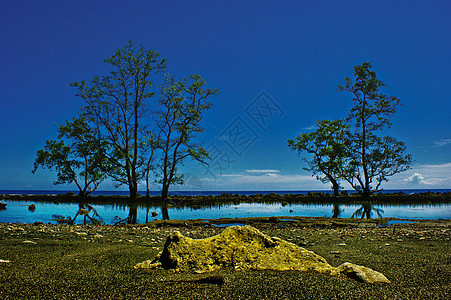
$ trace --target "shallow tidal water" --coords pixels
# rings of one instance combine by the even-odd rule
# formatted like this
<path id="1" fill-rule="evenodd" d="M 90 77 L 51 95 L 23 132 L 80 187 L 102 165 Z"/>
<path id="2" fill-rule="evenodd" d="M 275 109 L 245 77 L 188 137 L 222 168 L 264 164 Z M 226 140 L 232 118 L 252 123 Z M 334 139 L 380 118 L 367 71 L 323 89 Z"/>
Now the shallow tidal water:
<path id="1" fill-rule="evenodd" d="M 244 218 L 248 217 L 293 216 L 350 218 L 354 215 L 355 218 L 368 218 L 389 217 L 405 219 L 451 219 L 451 206 L 447 204 L 428 205 L 424 204 L 414 205 L 373 205 L 364 207 L 360 205 L 306 204 L 289 204 L 283 205 L 279 203 L 270 204 L 252 203 L 242 203 L 237 205 L 233 204 L 200 208 L 180 207 L 174 206 L 168 210 L 169 218 L 182 220 L 195 219 Z M 76 203 L 59 203 L 61 204 L 22 201 L 3 200 L 7 204 L 6 209 L 0 210 L 0 223 L 32 223 L 36 222 L 55 223 L 57 218 L 74 218 L 80 208 Z M 92 206 L 99 215 L 95 217 L 104 224 L 114 224 L 120 219 L 128 218 L 130 208 L 125 205 L 102 205 L 96 204 Z M 139 206 L 137 210 L 137 223 L 143 223 L 157 219 L 162 219 L 162 208 L 153 206 L 149 207 Z M 78 216 L 75 225 L 85 222 L 82 216 Z M 152 212 L 157 212 L 156 216 L 152 218 Z M 30 209 L 30 204 L 34 204 L 34 209 Z"/>

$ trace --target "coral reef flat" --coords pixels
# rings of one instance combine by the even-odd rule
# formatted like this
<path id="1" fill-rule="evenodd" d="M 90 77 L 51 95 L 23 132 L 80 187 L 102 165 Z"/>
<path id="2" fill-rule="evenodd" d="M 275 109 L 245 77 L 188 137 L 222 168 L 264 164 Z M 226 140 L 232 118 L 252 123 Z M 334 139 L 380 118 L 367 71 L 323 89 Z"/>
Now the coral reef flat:
<path id="1" fill-rule="evenodd" d="M 382 221 L 337 219 L 327 222 L 320 218 L 309 218 L 310 222 L 266 222 L 255 220 L 252 225 L 265 234 L 299 245 L 322 256 L 335 268 L 345 262 L 351 262 L 369 267 L 386 275 L 390 282 L 371 284 L 359 282 L 342 275 L 334 276 L 313 272 L 258 270 L 237 271 L 230 267 L 201 274 L 161 269 L 134 269 L 137 263 L 154 258 L 163 248 L 167 236 L 177 231 L 185 236 L 196 239 L 209 237 L 219 234 L 225 228 L 197 222 L 164 222 L 122 226 L 101 225 L 97 226 L 37 224 L 0 224 L 0 298 L 6 299 L 173 299 L 451 299 L 451 220 L 423 220 L 413 223 L 390 221 L 389 225 Z"/>

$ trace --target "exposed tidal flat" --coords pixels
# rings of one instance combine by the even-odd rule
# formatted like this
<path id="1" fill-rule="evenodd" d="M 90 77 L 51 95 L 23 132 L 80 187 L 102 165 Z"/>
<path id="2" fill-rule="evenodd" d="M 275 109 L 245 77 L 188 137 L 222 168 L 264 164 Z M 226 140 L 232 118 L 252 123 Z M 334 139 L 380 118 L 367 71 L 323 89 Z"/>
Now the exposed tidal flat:
<path id="1" fill-rule="evenodd" d="M 449 299 L 451 295 L 451 233 L 449 220 L 417 220 L 413 222 L 403 222 L 385 219 L 354 219 L 300 218 L 290 220 L 275 218 L 250 218 L 237 221 L 253 226 L 269 236 L 275 236 L 310 250 L 323 257 L 333 266 L 348 262 L 366 266 L 383 273 L 392 283 L 364 284 L 344 276 L 332 276 L 311 272 L 287 271 L 237 271 L 232 268 L 225 268 L 209 273 L 199 274 L 160 269 L 133 269 L 136 264 L 153 258 L 162 250 L 167 236 L 177 230 L 185 236 L 198 239 L 216 235 L 225 229 L 214 225 L 238 220 L 212 220 L 208 224 L 199 221 L 161 220 L 145 224 L 121 226 L 102 225 L 0 224 L 0 298 L 5 299 L 215 299 Z"/>

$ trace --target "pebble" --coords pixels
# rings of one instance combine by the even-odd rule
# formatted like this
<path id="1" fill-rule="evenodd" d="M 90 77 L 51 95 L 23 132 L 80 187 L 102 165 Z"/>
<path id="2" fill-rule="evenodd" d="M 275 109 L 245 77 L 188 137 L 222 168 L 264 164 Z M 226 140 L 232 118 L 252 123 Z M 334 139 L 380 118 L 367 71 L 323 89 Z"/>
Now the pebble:
<path id="1" fill-rule="evenodd" d="M 28 244 L 37 244 L 39 243 L 32 241 L 26 240 L 21 243 Z"/>

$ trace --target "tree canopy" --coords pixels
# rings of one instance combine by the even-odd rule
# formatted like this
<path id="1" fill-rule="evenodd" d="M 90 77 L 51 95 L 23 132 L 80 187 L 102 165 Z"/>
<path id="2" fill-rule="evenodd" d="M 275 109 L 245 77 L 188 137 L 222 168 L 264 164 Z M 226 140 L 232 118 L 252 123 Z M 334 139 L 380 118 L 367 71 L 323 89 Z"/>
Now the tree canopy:
<path id="1" fill-rule="evenodd" d="M 43 149 L 37 151 L 37 157 L 34 164 L 33 174 L 39 167 L 57 170 L 57 179 L 53 184 L 66 184 L 75 183 L 79 191 L 80 196 L 87 195 L 96 190 L 99 185 L 106 177 L 105 172 L 107 165 L 105 151 L 109 146 L 97 137 L 95 133 L 89 125 L 85 118 L 73 118 L 72 120 L 60 125 L 58 130 L 59 134 L 57 140 L 48 140 Z"/>
<path id="2" fill-rule="evenodd" d="M 159 146 L 162 152 L 161 159 L 158 169 L 158 175 L 162 184 L 162 197 L 167 198 L 170 185 L 183 183 L 183 175 L 178 173 L 178 168 L 182 165 L 184 160 L 189 157 L 200 162 L 204 163 L 209 156 L 207 151 L 199 144 L 194 142 L 195 136 L 205 130 L 200 125 L 204 111 L 210 109 L 211 105 L 209 98 L 218 94 L 218 90 L 213 88 L 206 88 L 206 81 L 198 74 L 177 80 L 174 76 L 166 75 L 160 90 L 160 107 L 157 112 L 157 123 L 159 135 Z"/>
<path id="3" fill-rule="evenodd" d="M 150 98 L 156 94 L 152 89 L 153 84 L 151 80 L 152 75 L 162 72 L 165 68 L 165 60 L 160 58 L 160 54 L 152 50 L 145 50 L 142 46 L 136 47 L 132 41 L 125 48 L 116 50 L 114 55 L 104 60 L 113 68 L 109 75 L 103 76 L 96 76 L 88 83 L 83 81 L 70 84 L 77 89 L 77 96 L 81 97 L 86 103 L 83 113 L 88 116 L 94 122 L 98 135 L 108 142 L 110 146 L 109 150 L 106 154 L 111 167 L 108 174 L 118 185 L 126 184 L 129 188 L 131 199 L 136 198 L 138 191 L 138 183 L 145 176 L 147 143 L 145 134 L 148 123 L 147 117 Z"/>
<path id="4" fill-rule="evenodd" d="M 406 144 L 390 136 L 382 136 L 381 132 L 391 125 L 390 119 L 396 111 L 400 104 L 400 100 L 395 97 L 386 95 L 380 92 L 380 88 L 386 85 L 378 79 L 369 61 L 354 67 L 354 81 L 346 76 L 344 85 L 339 85 L 337 90 L 351 92 L 353 96 L 353 105 L 348 116 L 345 120 L 336 120 L 332 121 L 324 120 L 318 121 L 316 130 L 309 133 L 303 133 L 294 140 L 288 140 L 288 145 L 291 149 L 314 155 L 311 160 L 303 159 L 308 163 L 308 167 L 304 169 L 310 172 L 323 182 L 331 182 L 335 195 L 338 194 L 339 180 L 346 180 L 356 191 L 364 196 L 380 191 L 381 183 L 389 180 L 390 176 L 409 169 L 411 161 L 411 155 L 406 153 Z"/>
<path id="5" fill-rule="evenodd" d="M 39 150 L 34 172 L 38 166 L 55 167 L 58 171 L 58 184 L 75 182 L 83 195 L 91 191 L 86 186 L 93 185 L 95 189 L 100 181 L 109 176 L 117 185 L 128 185 L 131 200 L 137 197 L 139 184 L 145 179 L 148 196 L 151 173 L 157 177 L 162 185 L 162 196 L 167 199 L 170 185 L 183 183 L 183 174 L 178 170 L 187 157 L 206 163 L 209 154 L 194 138 L 205 129 L 200 124 L 204 112 L 211 107 L 210 98 L 218 93 L 217 89 L 207 88 L 205 80 L 199 75 L 193 75 L 177 80 L 175 76 L 160 76 L 166 68 L 164 59 L 155 50 L 147 50 L 130 42 L 123 48 L 118 50 L 104 61 L 112 68 L 107 75 L 96 75 L 89 81 L 74 82 L 70 85 L 76 89 L 76 96 L 82 98 L 85 104 L 80 113 L 81 118 L 60 127 L 60 137 L 76 141 L 69 146 L 62 140 L 48 141 L 44 150 Z M 87 169 L 78 175 L 87 177 L 84 189 L 79 183 L 75 169 L 83 167 Z M 162 82 L 159 89 L 158 82 Z"/>
<path id="6" fill-rule="evenodd" d="M 316 125 L 317 129 L 311 132 L 298 135 L 295 140 L 288 140 L 288 145 L 292 150 L 296 150 L 300 153 L 305 152 L 313 156 L 309 161 L 305 156 L 303 160 L 307 163 L 308 167 L 304 167 L 303 169 L 310 172 L 319 180 L 323 182 L 330 182 L 335 195 L 338 196 L 340 187 L 339 181 L 341 180 L 342 168 L 346 163 L 349 158 L 349 154 L 346 150 L 348 143 L 347 129 L 350 127 L 345 124 L 343 120 L 336 120 L 332 121 L 326 120 L 319 120 Z"/>
<path id="7" fill-rule="evenodd" d="M 405 153 L 406 149 L 405 143 L 397 140 L 393 137 L 387 136 L 380 136 L 380 132 L 391 125 L 389 118 L 393 116 L 400 104 L 400 100 L 395 97 L 386 95 L 380 92 L 380 88 L 386 85 L 378 79 L 369 61 L 354 67 L 354 81 L 345 76 L 345 85 L 338 85 L 338 90 L 352 93 L 354 105 L 351 110 L 347 120 L 353 128 L 350 133 L 349 137 L 351 141 L 349 151 L 352 155 L 351 163 L 344 169 L 343 177 L 353 188 L 364 196 L 379 191 L 381 183 L 388 180 L 390 176 L 409 169 L 411 161 L 411 155 Z"/>

